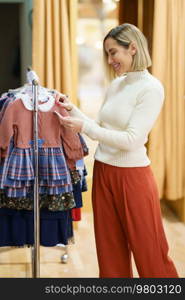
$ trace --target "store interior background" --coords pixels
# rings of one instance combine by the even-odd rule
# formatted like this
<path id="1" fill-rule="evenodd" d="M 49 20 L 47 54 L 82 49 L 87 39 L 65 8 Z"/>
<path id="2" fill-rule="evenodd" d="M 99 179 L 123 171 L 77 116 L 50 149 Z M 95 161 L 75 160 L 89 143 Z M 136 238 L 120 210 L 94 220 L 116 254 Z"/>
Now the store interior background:
<path id="1" fill-rule="evenodd" d="M 78 87 L 77 91 L 78 99 L 78 103 L 83 112 L 92 118 L 96 118 L 99 109 L 104 98 L 106 85 L 103 67 L 102 52 L 102 40 L 108 30 L 119 24 L 119 0 L 78 0 L 78 15 L 76 43 L 78 48 Z M 91 198 L 93 156 L 97 143 L 84 136 L 89 148 L 89 155 L 85 158 L 85 162 L 88 172 L 88 191 L 83 194 L 83 200 L 84 206 L 82 210 L 82 220 L 74 224 L 74 231 L 75 244 L 64 248 L 58 247 L 50 247 L 52 248 L 41 247 L 41 277 L 98 277 L 98 270 L 94 237 Z M 19 6 L 18 1 L 0 1 L 0 36 L 6 43 L 6 47 L 1 47 L 0 52 L 0 61 L 1 71 L 4 76 L 0 76 L 0 94 L 10 88 L 16 88 L 24 83 L 25 78 L 24 74 L 25 66 L 32 63 L 30 57 L 24 46 L 29 47 L 32 26 L 29 12 L 29 19 L 25 21 L 24 12 Z M 161 201 L 161 205 L 163 216 L 163 220 L 170 247 L 170 255 L 174 261 L 181 277 L 185 277 L 185 223 L 181 220 L 173 207 Z M 16 249 L 4 247 L 0 249 L 0 277 L 31 277 L 31 252 L 29 248 L 24 248 Z M 151 26 L 147 26 L 147 34 L 149 41 L 149 45 L 151 48 Z M 27 1 L 26 11 L 32 8 L 32 1 Z M 138 24 L 140 24 L 140 6 L 138 6 Z M 135 277 L 138 277 L 137 271 L 133 260 L 134 272 Z M 67 252 L 65 264 L 61 258 Z M 5 19 L 9 21 L 9 26 L 5 26 Z M 11 48 L 16 46 L 17 50 L 12 52 Z M 24 24 L 25 32 L 23 32 L 21 24 Z M 150 10 L 145 20 L 150 17 Z M 112 248 L 113 259 L 115 254 Z M 134 18 L 133 14 L 130 19 Z"/>

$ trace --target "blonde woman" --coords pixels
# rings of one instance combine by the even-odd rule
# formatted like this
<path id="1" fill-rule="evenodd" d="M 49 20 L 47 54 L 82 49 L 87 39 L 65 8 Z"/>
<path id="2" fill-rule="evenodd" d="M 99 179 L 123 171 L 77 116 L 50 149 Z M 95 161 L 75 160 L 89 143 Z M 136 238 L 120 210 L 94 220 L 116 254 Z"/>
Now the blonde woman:
<path id="1" fill-rule="evenodd" d="M 76 132 L 80 132 L 99 142 L 95 155 L 95 159 L 93 175 L 92 200 L 94 216 L 95 239 L 100 273 L 100 277 L 133 277 L 131 262 L 131 252 L 133 255 L 139 276 L 144 278 L 167 277 L 179 277 L 172 261 L 168 256 L 168 245 L 162 223 L 159 196 L 155 180 L 150 165 L 150 161 L 147 155 L 145 146 L 148 136 L 156 121 L 163 105 L 164 97 L 164 89 L 159 80 L 150 74 L 146 68 L 152 66 L 146 39 L 140 30 L 132 24 L 123 24 L 112 29 L 105 37 L 103 42 L 105 61 L 108 75 L 112 80 L 108 89 L 105 100 L 100 110 L 97 122 L 93 121 L 86 116 L 64 96 L 58 95 L 57 99 L 62 98 L 63 103 L 59 104 L 70 111 L 70 117 L 65 118 L 58 115 L 61 125 L 70 127 Z"/>

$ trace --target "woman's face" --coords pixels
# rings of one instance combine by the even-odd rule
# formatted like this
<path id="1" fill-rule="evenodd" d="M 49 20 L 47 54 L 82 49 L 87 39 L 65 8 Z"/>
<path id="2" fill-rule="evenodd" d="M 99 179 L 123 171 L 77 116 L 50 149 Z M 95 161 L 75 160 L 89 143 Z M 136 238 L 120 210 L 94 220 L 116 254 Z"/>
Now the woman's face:
<path id="1" fill-rule="evenodd" d="M 104 47 L 107 54 L 108 64 L 110 64 L 113 68 L 115 72 L 118 76 L 122 75 L 124 73 L 131 71 L 132 62 L 133 58 L 133 54 L 134 56 L 136 52 L 136 49 L 133 43 L 132 42 L 127 50 L 125 47 L 118 44 L 117 41 L 112 38 L 107 38 L 104 43 Z"/>

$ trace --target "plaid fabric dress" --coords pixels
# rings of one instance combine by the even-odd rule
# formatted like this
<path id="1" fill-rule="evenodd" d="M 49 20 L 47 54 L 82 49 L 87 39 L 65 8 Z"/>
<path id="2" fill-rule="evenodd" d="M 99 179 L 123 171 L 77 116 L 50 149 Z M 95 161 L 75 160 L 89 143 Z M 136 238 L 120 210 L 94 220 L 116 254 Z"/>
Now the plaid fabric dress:
<path id="1" fill-rule="evenodd" d="M 9 148 L 8 154 L 3 163 L 0 164 L 0 190 L 1 194 L 0 201 L 0 207 L 6 207 L 20 209 L 33 209 L 33 196 L 34 174 L 34 161 L 33 148 L 25 149 L 17 148 L 13 146 L 13 142 L 11 141 Z M 70 209 L 76 206 L 75 204 L 73 192 L 73 187 L 69 170 L 67 166 L 62 148 L 47 148 L 39 147 L 38 155 L 39 157 L 39 184 L 40 206 L 45 207 L 53 211 Z"/>

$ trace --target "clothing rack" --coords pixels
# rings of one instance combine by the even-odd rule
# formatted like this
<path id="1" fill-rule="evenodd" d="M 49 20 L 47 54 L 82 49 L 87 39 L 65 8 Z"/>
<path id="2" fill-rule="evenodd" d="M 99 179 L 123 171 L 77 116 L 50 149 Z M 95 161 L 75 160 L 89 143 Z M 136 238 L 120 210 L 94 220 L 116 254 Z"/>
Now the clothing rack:
<path id="1" fill-rule="evenodd" d="M 38 172 L 38 81 L 34 79 L 33 81 L 32 79 L 33 102 L 33 123 L 34 151 L 34 170 L 35 174 L 34 179 L 34 244 L 31 248 L 32 268 L 32 277 L 35 278 L 40 278 L 40 216 L 39 197 L 39 193 Z M 68 251 L 67 244 L 64 248 L 65 250 L 64 254 L 61 257 L 61 262 L 63 263 L 67 263 L 68 259 Z"/>
<path id="2" fill-rule="evenodd" d="M 33 139 L 33 146 L 31 150 L 33 157 L 34 178 L 33 195 L 33 209 L 34 237 L 33 241 L 30 246 L 31 252 L 31 278 L 40 278 L 40 247 L 41 243 L 40 238 L 40 217 L 41 211 L 40 213 L 39 180 L 39 130 L 38 126 L 39 102 L 39 94 L 40 90 L 39 79 L 34 71 L 27 74 L 27 80 L 29 85 L 31 85 L 32 91 L 28 90 L 31 92 L 32 102 L 33 107 L 32 111 L 33 129 L 32 127 Z M 58 248 L 62 250 L 62 254 L 60 257 L 61 263 L 66 264 L 68 261 L 69 256 L 68 251 L 68 246 L 65 244 L 57 244 Z M 32 71 L 31 68 L 27 68 L 28 71 Z M 80 199 L 78 200 L 80 204 Z M 9 250 L 13 249 L 11 247 Z"/>
<path id="3" fill-rule="evenodd" d="M 35 278 L 39 278 L 40 276 L 40 214 L 39 199 L 39 195 L 38 174 L 38 82 L 35 80 L 32 81 L 33 101 L 33 126 L 34 148 L 34 244 L 32 247 L 32 277 Z"/>

